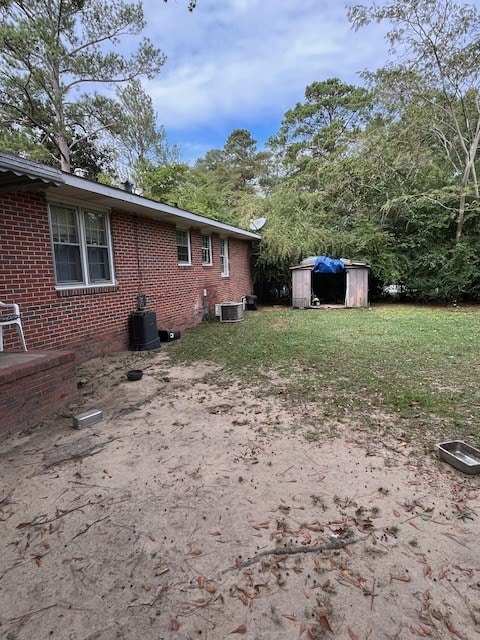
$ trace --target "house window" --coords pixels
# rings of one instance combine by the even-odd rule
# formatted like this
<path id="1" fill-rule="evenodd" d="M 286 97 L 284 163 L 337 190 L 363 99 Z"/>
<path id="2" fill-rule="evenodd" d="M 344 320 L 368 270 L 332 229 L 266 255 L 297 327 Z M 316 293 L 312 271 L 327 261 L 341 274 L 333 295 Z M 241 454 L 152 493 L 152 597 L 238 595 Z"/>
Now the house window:
<path id="1" fill-rule="evenodd" d="M 202 264 L 205 266 L 212 265 L 212 249 L 211 236 L 208 234 L 202 234 Z"/>
<path id="2" fill-rule="evenodd" d="M 191 253 L 190 236 L 189 231 L 183 230 L 177 230 L 176 234 L 177 238 L 177 257 L 179 265 L 191 265 Z"/>
<path id="3" fill-rule="evenodd" d="M 113 284 L 113 269 L 108 214 L 82 209 L 72 206 L 50 204 L 49 208 L 51 232 L 54 256 L 56 281 L 57 285 L 83 285 L 81 286 L 108 284 Z"/>
<path id="4" fill-rule="evenodd" d="M 221 270 L 221 274 L 224 278 L 229 275 L 229 268 L 228 245 L 228 239 L 220 239 L 220 250 Z"/>

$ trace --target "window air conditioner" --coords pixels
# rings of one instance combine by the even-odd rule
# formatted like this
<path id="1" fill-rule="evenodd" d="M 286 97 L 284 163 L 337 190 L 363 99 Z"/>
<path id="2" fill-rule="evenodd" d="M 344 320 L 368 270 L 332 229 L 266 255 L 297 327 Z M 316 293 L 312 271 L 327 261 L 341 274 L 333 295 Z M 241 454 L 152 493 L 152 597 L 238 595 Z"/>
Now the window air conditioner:
<path id="1" fill-rule="evenodd" d="M 243 320 L 244 316 L 244 304 L 241 302 L 226 302 L 219 304 L 215 305 L 215 314 L 219 318 L 221 322 L 237 322 Z"/>

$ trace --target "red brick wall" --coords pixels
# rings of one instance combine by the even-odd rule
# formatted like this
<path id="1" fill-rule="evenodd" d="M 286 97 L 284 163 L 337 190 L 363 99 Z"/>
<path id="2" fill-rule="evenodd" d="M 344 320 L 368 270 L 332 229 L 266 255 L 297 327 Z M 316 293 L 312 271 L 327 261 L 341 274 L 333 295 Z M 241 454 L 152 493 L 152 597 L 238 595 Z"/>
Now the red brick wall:
<path id="1" fill-rule="evenodd" d="M 34 426 L 77 397 L 77 387 L 75 373 L 75 354 L 71 352 L 56 352 L 52 356 L 49 351 L 37 360 L 0 369 L 0 440 L 7 436 L 21 431 L 26 428 Z"/>
<path id="2" fill-rule="evenodd" d="M 54 270 L 46 204 L 43 195 L 22 194 L 0 195 L 0 301 L 20 303 L 24 331 L 28 349 L 74 349 L 79 361 L 111 352 L 128 346 L 128 321 L 130 312 L 136 309 L 136 297 L 139 292 L 147 296 L 147 307 L 156 311 L 158 328 L 184 330 L 200 322 L 203 316 L 204 288 L 207 292 L 206 303 L 212 315 L 216 303 L 232 300 L 239 301 L 243 295 L 252 293 L 250 266 L 250 242 L 229 238 L 230 277 L 222 278 L 220 274 L 219 235 L 212 235 L 213 266 L 201 266 L 201 231 L 191 228 L 192 266 L 184 267 L 177 264 L 175 225 L 113 211 L 110 216 L 117 288 L 106 292 L 101 289 L 60 293 L 55 290 Z M 19 348 L 14 328 L 4 331 L 5 349 Z"/>

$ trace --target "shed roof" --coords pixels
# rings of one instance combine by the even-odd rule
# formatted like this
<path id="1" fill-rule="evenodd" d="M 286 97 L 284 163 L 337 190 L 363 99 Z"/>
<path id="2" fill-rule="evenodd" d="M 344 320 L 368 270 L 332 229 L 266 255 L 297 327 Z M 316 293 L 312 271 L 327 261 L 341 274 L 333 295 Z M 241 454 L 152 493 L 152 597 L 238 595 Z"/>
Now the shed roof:
<path id="1" fill-rule="evenodd" d="M 303 261 L 298 265 L 291 266 L 289 270 L 297 270 L 301 269 L 308 270 L 312 270 L 314 266 L 316 261 L 319 256 L 310 256 L 302 260 Z M 365 263 L 352 261 L 352 260 L 344 258 L 339 258 L 344 264 L 346 270 L 351 269 L 370 269 L 370 266 Z"/>
<path id="2" fill-rule="evenodd" d="M 259 234 L 248 231 L 169 205 L 155 201 L 119 188 L 109 186 L 81 177 L 7 153 L 0 152 L 0 192 L 35 191 L 41 190 L 58 200 L 65 198 L 74 198 L 85 206 L 101 206 L 181 225 L 196 226 L 207 232 L 214 232 L 244 239 L 256 240 L 262 238 Z"/>

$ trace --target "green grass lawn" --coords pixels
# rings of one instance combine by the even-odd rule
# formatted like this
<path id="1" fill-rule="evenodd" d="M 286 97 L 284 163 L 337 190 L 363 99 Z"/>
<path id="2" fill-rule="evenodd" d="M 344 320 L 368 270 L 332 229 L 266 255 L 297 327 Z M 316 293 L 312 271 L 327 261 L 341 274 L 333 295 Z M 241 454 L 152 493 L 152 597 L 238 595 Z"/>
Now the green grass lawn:
<path id="1" fill-rule="evenodd" d="M 290 407 L 308 405 L 315 416 L 326 421 L 402 430 L 404 437 L 444 439 L 466 439 L 475 446 L 480 446 L 480 308 L 453 309 L 409 306 L 383 305 L 364 310 L 317 310 L 265 309 L 246 313 L 245 321 L 238 323 L 206 322 L 185 334 L 170 350 L 174 362 L 210 361 L 223 366 L 222 371 L 215 375 L 215 382 L 228 383 L 235 377 L 260 396 L 275 394 Z"/>

